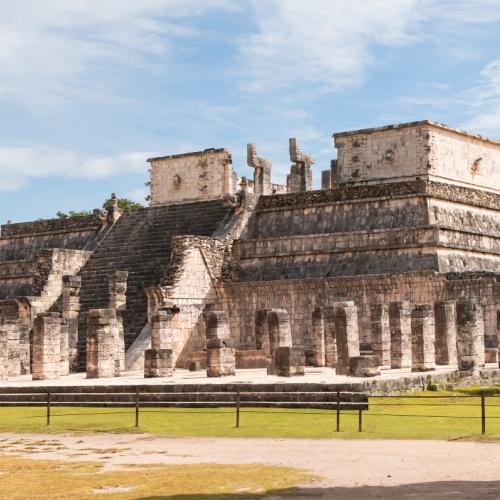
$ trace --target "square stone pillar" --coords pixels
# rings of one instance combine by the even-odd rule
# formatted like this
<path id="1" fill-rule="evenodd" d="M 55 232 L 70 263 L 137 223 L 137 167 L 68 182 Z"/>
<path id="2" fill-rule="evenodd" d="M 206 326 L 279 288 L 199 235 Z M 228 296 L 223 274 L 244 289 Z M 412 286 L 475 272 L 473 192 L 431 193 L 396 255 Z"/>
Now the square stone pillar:
<path id="1" fill-rule="evenodd" d="M 60 353 L 60 336 L 61 320 L 58 313 L 46 313 L 36 316 L 33 326 L 33 359 L 32 376 L 33 380 L 58 379 L 60 375 L 61 354 Z"/>
<path id="2" fill-rule="evenodd" d="M 87 374 L 87 378 L 106 378 L 115 376 L 115 339 L 113 333 L 113 324 L 116 320 L 115 310 L 109 308 L 107 309 L 93 309 L 89 310 L 87 341 L 87 364 L 86 368 Z"/>
<path id="3" fill-rule="evenodd" d="M 78 321 L 80 310 L 80 300 L 81 276 L 64 275 L 63 278 L 62 303 L 62 317 L 66 322 L 68 334 L 68 360 L 70 372 L 74 372 L 78 371 L 78 363 L 77 359 L 78 351 Z"/>
<path id="4" fill-rule="evenodd" d="M 30 325 L 19 322 L 17 325 L 19 332 L 19 347 L 20 369 L 20 375 L 26 375 L 31 373 L 31 330 Z"/>
<path id="5" fill-rule="evenodd" d="M 474 299 L 463 298 L 458 300 L 456 304 L 457 330 L 457 344 L 458 366 L 460 371 L 468 371 L 477 373 L 481 365 L 481 359 L 484 358 L 484 325 L 483 312 L 480 304 Z"/>
<path id="6" fill-rule="evenodd" d="M 173 376 L 174 363 L 172 346 L 173 344 L 173 334 L 171 322 L 172 322 L 173 314 L 171 307 L 161 307 L 153 313 L 151 317 L 151 349 L 145 351 L 144 366 L 144 375 L 146 378 L 163 377 L 169 377 Z"/>
<path id="7" fill-rule="evenodd" d="M 66 319 L 61 319 L 60 326 L 60 376 L 68 376 L 70 372 L 69 345 L 69 334 L 68 323 Z"/>
<path id="8" fill-rule="evenodd" d="M 434 311 L 432 305 L 420 304 L 415 306 L 411 314 L 412 355 L 412 371 L 426 371 L 435 370 L 435 332 Z"/>
<path id="9" fill-rule="evenodd" d="M 218 348 L 207 348 L 207 377 L 218 377 L 235 375 L 235 349 L 230 347 L 220 347 Z"/>
<path id="10" fill-rule="evenodd" d="M 345 302 L 337 302 L 333 304 L 333 314 L 335 326 L 337 346 L 337 364 L 336 373 L 342 375 L 350 375 L 350 358 L 360 356 L 358 322 L 358 317 L 357 308 L 352 300 Z"/>
<path id="11" fill-rule="evenodd" d="M 372 338 L 372 348 L 375 356 L 377 356 L 379 360 L 379 365 L 389 368 L 391 367 L 391 334 L 389 320 L 389 304 L 372 304 L 370 307 Z"/>
<path id="12" fill-rule="evenodd" d="M 228 320 L 226 313 L 222 311 L 208 311 L 206 314 L 206 331 L 207 374 L 208 377 L 218 377 L 231 375 L 235 375 L 235 353 L 234 342 L 230 335 Z"/>
<path id="13" fill-rule="evenodd" d="M 325 321 L 324 312 L 321 308 L 317 308 L 312 314 L 312 329 L 311 333 L 312 337 L 312 349 L 311 364 L 317 367 L 321 367 L 325 366 Z"/>
<path id="14" fill-rule="evenodd" d="M 114 350 L 115 376 L 119 376 L 121 372 L 125 369 L 125 346 L 123 320 L 123 314 L 126 309 L 126 296 L 128 275 L 128 271 L 110 271 L 108 275 L 109 308 L 114 309 L 116 317 L 111 326 L 115 345 Z"/>
<path id="15" fill-rule="evenodd" d="M 274 354 L 274 363 L 277 376 L 287 377 L 304 375 L 305 371 L 305 361 L 304 348 L 297 346 L 293 346 L 291 347 L 278 347 Z"/>
<path id="16" fill-rule="evenodd" d="M 18 321 L 5 319 L 0 322 L 0 330 L 3 331 L 7 339 L 7 371 L 9 377 L 16 377 L 21 375 L 21 360 L 20 331 Z"/>
<path id="17" fill-rule="evenodd" d="M 337 344 L 335 327 L 335 323 L 332 308 L 325 308 L 325 315 L 324 319 L 325 325 L 325 363 L 327 367 L 336 368 L 337 362 Z"/>
<path id="18" fill-rule="evenodd" d="M 8 333 L 7 329 L 3 328 L 3 324 L 0 320 L 0 381 L 4 381 L 8 380 L 9 372 L 9 359 L 8 355 L 9 351 L 8 346 Z"/>
<path id="19" fill-rule="evenodd" d="M 271 309 L 268 313 L 268 327 L 271 358 L 268 360 L 267 375 L 278 375 L 278 359 L 276 354 L 278 349 L 282 347 L 292 347 L 292 337 L 288 312 L 283 309 Z M 287 373 L 283 368 L 279 371 L 282 373 Z M 293 374 L 293 370 L 289 371 L 289 373 Z"/>
<path id="20" fill-rule="evenodd" d="M 149 349 L 145 351 L 145 378 L 170 377 L 173 375 L 173 353 L 172 349 Z"/>
<path id="21" fill-rule="evenodd" d="M 391 336 L 391 368 L 395 369 L 406 368 L 411 368 L 412 364 L 411 322 L 410 302 L 404 301 L 402 302 L 392 302 L 389 306 L 389 321 Z"/>
<path id="22" fill-rule="evenodd" d="M 435 317 L 436 339 L 436 363 L 439 365 L 457 365 L 457 336 L 456 313 L 456 306 L 454 301 L 443 301 L 435 304 Z"/>

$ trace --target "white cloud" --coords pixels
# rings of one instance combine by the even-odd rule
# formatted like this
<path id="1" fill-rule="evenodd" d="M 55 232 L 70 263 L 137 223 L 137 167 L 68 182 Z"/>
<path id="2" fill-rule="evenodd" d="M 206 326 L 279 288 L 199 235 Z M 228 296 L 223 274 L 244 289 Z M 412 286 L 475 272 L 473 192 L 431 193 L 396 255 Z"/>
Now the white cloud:
<path id="1" fill-rule="evenodd" d="M 233 9 L 235 4 L 229 0 L 3 0 L 0 4 L 0 100 L 13 100 L 33 109 L 42 109 L 59 104 L 62 99 L 90 99 L 107 93 L 107 98 L 112 98 L 113 90 L 105 87 L 102 82 L 106 79 L 106 69 L 112 66 L 146 64 L 149 56 L 163 61 L 168 57 L 172 40 L 178 37 L 193 36 L 197 34 L 190 24 L 190 18 L 216 8 Z"/>
<path id="2" fill-rule="evenodd" d="M 469 104 L 471 117 L 466 123 L 465 127 L 485 133 L 493 134 L 498 138 L 500 131 L 500 59 L 496 59 L 483 68 L 480 74 L 482 79 L 479 85 L 464 92 L 460 95 L 462 102 Z"/>
<path id="3" fill-rule="evenodd" d="M 493 24 L 500 21 L 500 3 L 496 0 L 381 0 L 359 1 L 333 0 L 253 0 L 252 4 L 256 14 L 257 32 L 240 39 L 240 46 L 247 67 L 248 77 L 245 87 L 251 90 L 264 91 L 297 87 L 308 83 L 310 92 L 333 91 L 363 84 L 367 69 L 376 62 L 373 49 L 377 46 L 397 46 L 429 42 L 437 46 L 444 43 L 450 53 L 457 49 L 455 42 L 460 38 L 461 24 Z M 464 55 L 466 48 L 461 42 L 459 54 Z"/>
<path id="4" fill-rule="evenodd" d="M 146 160 L 150 155 L 145 152 L 137 152 L 122 154 L 115 156 L 88 156 L 81 153 L 69 150 L 43 147 L 20 147 L 16 148 L 0 147 L 0 191 L 6 192 L 20 189 L 28 184 L 32 179 L 54 177 L 80 179 L 96 179 L 134 173 L 140 174 L 147 172 L 147 165 Z"/>
<path id="5" fill-rule="evenodd" d="M 247 86 L 255 90 L 270 90 L 309 82 L 335 89 L 358 84 L 362 81 L 365 68 L 374 60 L 369 49 L 372 43 L 387 45 L 410 43 L 415 39 L 416 33 L 411 25 L 418 17 L 417 0 L 372 0 L 368 2 L 347 2 L 343 0 L 268 0 L 264 2 L 256 0 L 252 3 L 257 15 L 258 32 L 241 40 L 242 51 L 247 60 L 252 79 Z"/>

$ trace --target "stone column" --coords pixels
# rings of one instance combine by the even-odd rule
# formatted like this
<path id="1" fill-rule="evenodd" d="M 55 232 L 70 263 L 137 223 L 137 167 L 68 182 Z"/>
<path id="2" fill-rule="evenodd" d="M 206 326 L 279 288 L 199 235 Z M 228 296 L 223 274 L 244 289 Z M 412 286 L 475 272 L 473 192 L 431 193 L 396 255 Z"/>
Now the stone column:
<path id="1" fill-rule="evenodd" d="M 228 320 L 226 313 L 222 311 L 210 311 L 206 313 L 207 361 L 207 377 L 218 377 L 231 375 L 235 375 L 235 353 L 234 342 L 230 335 Z"/>
<path id="2" fill-rule="evenodd" d="M 87 340 L 87 364 L 86 368 L 87 374 L 87 378 L 103 378 L 114 377 L 115 373 L 115 340 L 112 330 L 116 320 L 116 315 L 114 309 L 93 309 L 89 310 Z"/>
<path id="3" fill-rule="evenodd" d="M 144 371 L 146 378 L 165 377 L 169 377 L 173 375 L 173 352 L 172 348 L 173 340 L 173 334 L 171 326 L 171 322 L 173 314 L 171 308 L 162 307 L 152 314 L 151 321 L 151 349 L 145 350 Z"/>
<path id="4" fill-rule="evenodd" d="M 311 361 L 313 366 L 321 367 L 325 366 L 325 324 L 324 311 L 320 308 L 316 308 L 312 314 L 312 357 Z"/>
<path id="5" fill-rule="evenodd" d="M 46 313 L 36 316 L 33 327 L 33 361 L 32 376 L 33 380 L 58 379 L 60 375 L 61 354 L 60 351 L 60 334 L 61 320 L 58 313 Z"/>
<path id="6" fill-rule="evenodd" d="M 335 326 L 337 345 L 337 364 L 336 373 L 340 375 L 350 375 L 350 362 L 348 358 L 360 356 L 357 306 L 351 301 L 344 302 L 335 302 L 332 307 Z"/>
<path id="7" fill-rule="evenodd" d="M 78 352 L 78 327 L 80 307 L 80 300 L 81 276 L 64 275 L 63 278 L 62 303 L 62 317 L 66 322 L 66 326 L 68 333 L 68 360 L 70 373 L 78 371 L 78 362 L 77 358 Z"/>
<path id="8" fill-rule="evenodd" d="M 9 355 L 8 340 L 8 333 L 7 329 L 3 328 L 4 323 L 0 319 L 0 381 L 4 381 L 8 380 L 9 372 Z"/>
<path id="9" fill-rule="evenodd" d="M 68 376 L 70 373 L 69 344 L 69 334 L 68 321 L 65 319 L 61 319 L 60 326 L 60 376 Z"/>
<path id="10" fill-rule="evenodd" d="M 391 334 L 389 320 L 389 308 L 388 304 L 372 304 L 370 307 L 372 335 L 372 347 L 374 355 L 378 357 L 380 366 L 391 368 Z"/>
<path id="11" fill-rule="evenodd" d="M 119 376 L 121 371 L 125 370 L 125 346 L 123 320 L 123 314 L 126 309 L 126 298 L 128 271 L 110 271 L 108 275 L 109 307 L 115 311 L 116 318 L 112 325 L 112 329 L 115 345 L 114 351 L 115 367 L 115 376 Z"/>
<path id="12" fill-rule="evenodd" d="M 482 309 L 475 299 L 462 298 L 458 300 L 456 305 L 457 327 L 457 346 L 458 366 L 460 371 L 467 371 L 478 372 L 481 362 L 481 352 L 484 352 L 484 322 Z"/>
<path id="13" fill-rule="evenodd" d="M 429 371 L 435 369 L 435 327 L 433 306 L 425 304 L 420 304 L 415 306 L 411 314 L 412 359 L 412 371 Z"/>
<path id="14" fill-rule="evenodd" d="M 7 338 L 7 341 L 8 377 L 16 377 L 22 374 L 21 373 L 20 338 L 20 331 L 18 321 L 5 319 L 0 324 L 0 328 L 5 334 Z"/>
<path id="15" fill-rule="evenodd" d="M 456 313 L 456 306 L 454 301 L 443 301 L 435 304 L 436 349 L 436 363 L 439 365 L 457 365 L 457 336 Z"/>
<path id="16" fill-rule="evenodd" d="M 270 194 L 271 190 L 271 182 L 270 178 L 272 165 L 270 160 L 258 157 L 255 144 L 247 144 L 247 165 L 254 169 L 254 194 L 258 196 L 263 195 Z"/>
<path id="17" fill-rule="evenodd" d="M 411 314 L 409 301 L 393 302 L 389 304 L 389 322 L 391 334 L 391 368 L 396 369 L 405 368 L 411 368 L 412 364 L 411 324 Z"/>
<path id="18" fill-rule="evenodd" d="M 310 191 L 312 188 L 312 175 L 311 166 L 314 162 L 314 156 L 303 153 L 300 149 L 297 138 L 289 138 L 289 147 L 290 159 L 293 164 L 291 167 L 290 173 L 287 177 L 287 188 L 288 192 L 299 192 Z"/>
<path id="19" fill-rule="evenodd" d="M 327 367 L 336 368 L 337 362 L 337 344 L 335 327 L 335 323 L 332 308 L 330 307 L 325 309 L 325 363 Z"/>
<path id="20" fill-rule="evenodd" d="M 30 325 L 19 322 L 17 325 L 19 332 L 19 347 L 20 369 L 20 375 L 26 375 L 31 373 L 31 329 Z"/>
<path id="21" fill-rule="evenodd" d="M 270 342 L 271 359 L 267 371 L 268 375 L 289 376 L 304 374 L 305 360 L 304 348 L 292 345 L 292 337 L 289 318 L 287 311 L 283 309 L 271 309 L 268 314 L 268 326 Z"/>

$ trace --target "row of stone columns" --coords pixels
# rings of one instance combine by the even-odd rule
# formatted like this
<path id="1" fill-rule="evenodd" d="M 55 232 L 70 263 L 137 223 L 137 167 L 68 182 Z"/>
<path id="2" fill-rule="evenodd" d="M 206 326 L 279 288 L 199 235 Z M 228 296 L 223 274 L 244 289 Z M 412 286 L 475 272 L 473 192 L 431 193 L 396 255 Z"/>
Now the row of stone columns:
<path id="1" fill-rule="evenodd" d="M 407 301 L 370 305 L 370 319 L 372 338 L 372 348 L 380 366 L 395 369 L 406 368 L 415 371 L 427 371 L 435 369 L 436 364 L 449 365 L 458 364 L 460 370 L 476 370 L 484 364 L 484 325 L 482 308 L 475 300 L 463 298 L 456 301 L 449 301 L 438 303 L 433 306 L 426 304 L 412 305 Z M 318 366 L 336 366 L 338 374 L 348 374 L 353 371 L 351 358 L 355 358 L 354 365 L 366 370 L 368 364 L 359 361 L 359 342 L 357 314 L 356 306 L 351 302 L 338 302 L 329 307 L 317 308 L 312 315 L 312 363 Z"/>
<path id="2" fill-rule="evenodd" d="M 79 293 L 81 285 L 81 278 L 77 276 L 64 276 L 61 308 L 62 314 L 54 313 L 38 314 L 31 325 L 20 320 L 0 320 L 0 379 L 31 373 L 34 380 L 55 379 L 77 370 L 78 318 L 80 311 Z M 87 344 L 87 374 L 88 378 L 118 376 L 124 367 L 125 346 L 122 315 L 126 308 L 127 272 L 117 271 L 108 274 L 109 294 L 109 308 L 89 310 Z"/>

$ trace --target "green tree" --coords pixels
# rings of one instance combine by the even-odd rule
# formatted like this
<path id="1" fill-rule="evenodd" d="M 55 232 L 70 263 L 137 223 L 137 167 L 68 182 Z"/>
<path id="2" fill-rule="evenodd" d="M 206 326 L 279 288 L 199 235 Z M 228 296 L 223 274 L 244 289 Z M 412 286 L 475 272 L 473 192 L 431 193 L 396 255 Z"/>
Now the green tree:
<path id="1" fill-rule="evenodd" d="M 137 202 L 135 202 L 127 198 L 117 198 L 117 202 L 119 210 L 136 210 L 142 208 L 144 206 Z M 106 200 L 102 206 L 105 210 L 112 206 L 112 199 L 110 198 Z"/>
<path id="2" fill-rule="evenodd" d="M 91 211 L 84 210 L 82 211 L 74 211 L 62 212 L 60 211 L 56 214 L 58 218 L 63 219 L 69 218 L 72 217 L 83 217 L 87 216 L 92 215 Z"/>

